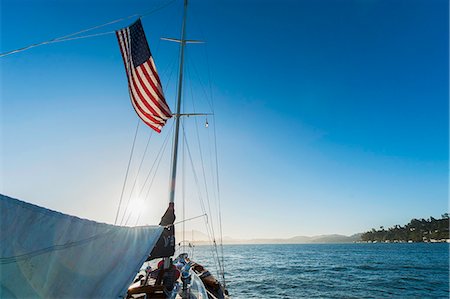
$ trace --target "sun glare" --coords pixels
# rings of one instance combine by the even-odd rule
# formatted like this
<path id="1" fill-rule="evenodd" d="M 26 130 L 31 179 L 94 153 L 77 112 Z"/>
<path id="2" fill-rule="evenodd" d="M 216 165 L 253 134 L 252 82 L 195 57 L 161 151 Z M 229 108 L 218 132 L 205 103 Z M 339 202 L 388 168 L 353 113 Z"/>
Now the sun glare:
<path id="1" fill-rule="evenodd" d="M 131 214 L 132 217 L 137 217 L 137 215 L 144 210 L 145 206 L 144 205 L 144 200 L 140 199 L 141 198 L 136 198 L 131 201 L 129 205 L 129 210 Z"/>

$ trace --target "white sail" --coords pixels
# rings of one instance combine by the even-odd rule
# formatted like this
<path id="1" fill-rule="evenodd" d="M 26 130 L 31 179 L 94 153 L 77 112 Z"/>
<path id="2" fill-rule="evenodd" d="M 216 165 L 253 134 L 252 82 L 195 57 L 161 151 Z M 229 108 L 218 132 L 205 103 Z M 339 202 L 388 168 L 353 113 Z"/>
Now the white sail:
<path id="1" fill-rule="evenodd" d="M 5 196 L 0 194 L 0 298 L 118 298 L 126 294 L 127 289 L 141 266 L 155 245 L 163 230 L 163 226 L 127 227 L 119 227 L 78 218 L 53 211 Z"/>

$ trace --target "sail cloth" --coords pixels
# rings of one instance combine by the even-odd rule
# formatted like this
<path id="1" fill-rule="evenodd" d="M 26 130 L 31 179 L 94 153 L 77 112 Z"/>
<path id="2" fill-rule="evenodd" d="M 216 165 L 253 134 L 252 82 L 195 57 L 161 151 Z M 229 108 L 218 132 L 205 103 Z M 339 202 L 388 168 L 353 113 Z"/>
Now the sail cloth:
<path id="1" fill-rule="evenodd" d="M 166 211 L 162 217 L 159 225 L 163 226 L 165 227 L 155 246 L 147 259 L 147 261 L 158 258 L 166 257 L 170 257 L 174 255 L 175 251 L 175 231 L 174 222 L 176 218 L 174 208 L 174 203 L 169 203 L 169 206 Z"/>
<path id="2" fill-rule="evenodd" d="M 140 18 L 135 23 L 128 27 L 116 31 L 116 34 L 125 66 L 128 82 L 129 91 L 132 104 L 137 114 L 145 123 L 156 131 L 159 132 L 169 118 L 171 118 L 172 114 L 166 102 L 159 77 L 150 51 Z"/>
<path id="3" fill-rule="evenodd" d="M 118 298 L 126 295 L 127 289 L 141 266 L 156 243 L 163 230 L 163 226 L 127 227 L 119 227 L 78 218 L 53 211 L 5 196 L 0 194 L 0 298 Z"/>

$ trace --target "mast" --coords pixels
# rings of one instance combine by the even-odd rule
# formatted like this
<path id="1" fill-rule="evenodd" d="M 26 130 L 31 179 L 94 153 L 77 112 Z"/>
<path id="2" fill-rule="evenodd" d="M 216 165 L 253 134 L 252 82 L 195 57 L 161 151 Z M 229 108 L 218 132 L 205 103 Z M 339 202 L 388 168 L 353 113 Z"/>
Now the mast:
<path id="1" fill-rule="evenodd" d="M 169 205 L 173 206 L 174 202 L 175 195 L 176 177 L 177 170 L 178 152 L 179 134 L 181 101 L 182 93 L 183 74 L 184 60 L 184 50 L 186 43 L 185 35 L 186 27 L 187 8 L 188 0 L 184 0 L 184 6 L 182 27 L 181 36 L 181 40 L 179 40 L 180 46 L 180 58 L 179 73 L 178 88 L 177 99 L 176 114 L 174 115 L 175 121 L 175 130 L 173 147 L 172 166 L 171 172 L 170 183 Z"/>

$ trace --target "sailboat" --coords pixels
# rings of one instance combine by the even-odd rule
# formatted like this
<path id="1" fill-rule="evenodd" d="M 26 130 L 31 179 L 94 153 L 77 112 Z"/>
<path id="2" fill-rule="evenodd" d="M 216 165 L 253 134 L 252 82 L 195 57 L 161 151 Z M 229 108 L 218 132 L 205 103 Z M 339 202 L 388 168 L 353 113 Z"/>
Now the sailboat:
<path id="1" fill-rule="evenodd" d="M 130 96 L 134 109 L 141 120 L 155 131 L 160 132 L 168 119 L 174 118 L 174 133 L 170 180 L 169 205 L 158 225 L 129 227 L 106 224 L 71 216 L 0 194 L 0 298 L 203 298 L 216 299 L 229 298 L 224 279 L 220 281 L 203 266 L 195 261 L 184 251 L 176 255 L 175 224 L 175 197 L 180 127 L 181 117 L 203 115 L 198 113 L 181 113 L 184 60 L 184 49 L 187 43 L 194 42 L 186 39 L 186 28 L 187 0 L 184 0 L 183 20 L 180 39 L 166 39 L 180 44 L 179 73 L 176 106 L 176 112 L 172 113 L 165 100 L 160 81 L 145 35 L 140 18 L 129 26 L 116 31 L 126 71 Z"/>

